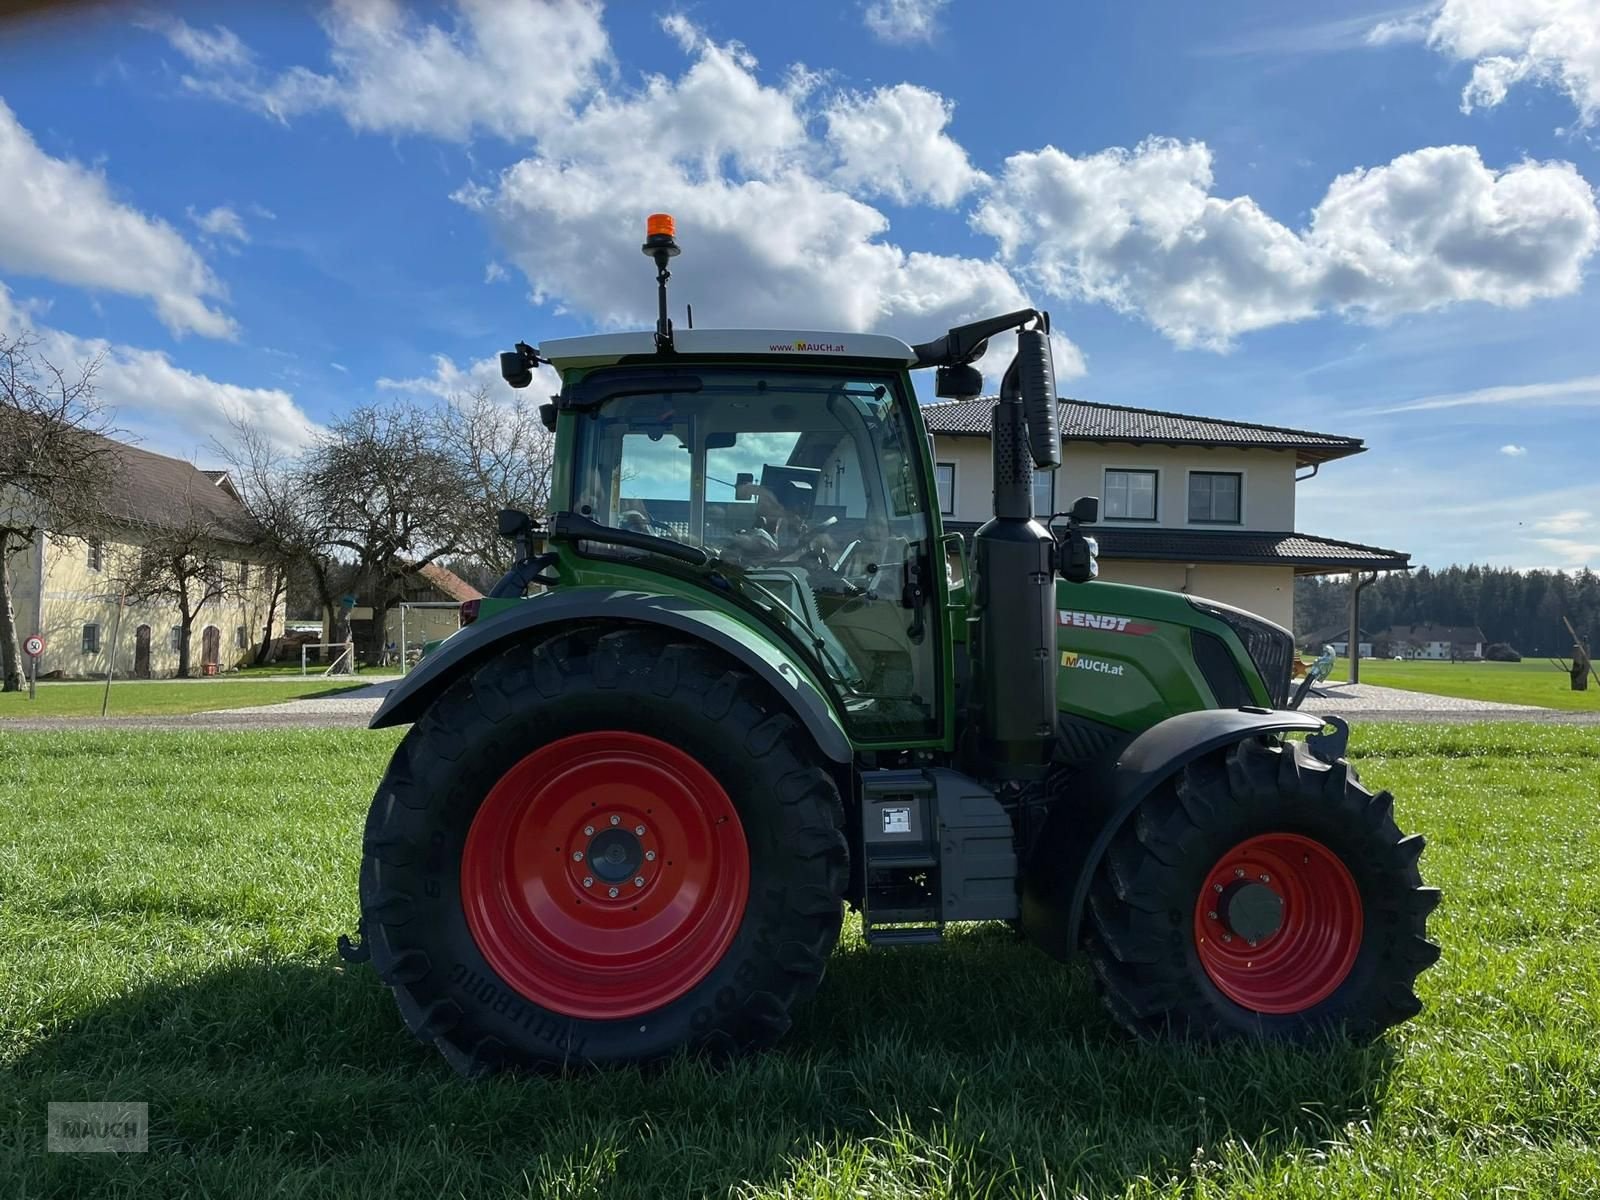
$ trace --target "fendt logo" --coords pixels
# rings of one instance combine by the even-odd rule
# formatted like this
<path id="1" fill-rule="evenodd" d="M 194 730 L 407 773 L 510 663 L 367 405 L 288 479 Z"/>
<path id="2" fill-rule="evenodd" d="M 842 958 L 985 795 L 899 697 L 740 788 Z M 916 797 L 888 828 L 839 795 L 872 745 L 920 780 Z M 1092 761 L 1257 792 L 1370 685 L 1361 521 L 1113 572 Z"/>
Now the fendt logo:
<path id="1" fill-rule="evenodd" d="M 770 345 L 770 350 L 774 352 L 845 352 L 847 348 L 844 344 L 834 343 L 815 343 L 798 340 L 793 343 L 778 343 Z"/>
<path id="2" fill-rule="evenodd" d="M 1109 614 L 1092 613 L 1067 610 L 1058 610 L 1058 621 L 1061 626 L 1095 629 L 1107 632 L 1113 632 L 1139 636 L 1154 632 L 1156 627 L 1152 624 L 1134 622 L 1130 618 Z"/>

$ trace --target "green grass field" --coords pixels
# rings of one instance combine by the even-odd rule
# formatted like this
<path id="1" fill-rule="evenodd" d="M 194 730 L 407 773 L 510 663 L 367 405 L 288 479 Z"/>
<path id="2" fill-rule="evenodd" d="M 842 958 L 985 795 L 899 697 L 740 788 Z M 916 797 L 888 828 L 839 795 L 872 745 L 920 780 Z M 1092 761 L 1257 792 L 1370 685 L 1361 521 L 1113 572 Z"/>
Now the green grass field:
<path id="1" fill-rule="evenodd" d="M 182 681 L 113 681 L 108 716 L 188 714 L 229 708 L 273 704 L 349 690 L 360 685 L 346 680 L 312 679 L 300 682 L 264 680 L 210 679 Z M 37 698 L 30 701 L 26 691 L 0 694 L 0 730 L 8 717 L 100 717 L 104 684 L 43 682 L 38 685 Z"/>
<path id="2" fill-rule="evenodd" d="M 1580 1196 L 1600 1193 L 1600 737 L 1565 726 L 1390 726 L 1361 729 L 1353 751 L 1368 783 L 1395 789 L 1402 824 L 1431 838 L 1422 867 L 1446 897 L 1431 926 L 1445 956 L 1421 981 L 1427 1012 L 1372 1049 L 1190 1048 L 1127 1042 L 1101 1012 L 1084 968 L 1055 965 L 998 927 L 972 927 L 941 948 L 867 952 L 851 932 L 816 997 L 778 1052 L 719 1071 L 688 1061 L 656 1071 L 463 1083 L 409 1034 L 370 969 L 340 964 L 334 938 L 353 926 L 361 820 L 394 734 L 334 730 L 261 733 L 77 732 L 0 736 L 0 1173 L 5 1197 L 431 1197 L 1253 1197 Z M 147 1100 L 153 1129 L 148 1154 L 68 1156 L 43 1152 L 47 1101 Z"/>
<path id="3" fill-rule="evenodd" d="M 1532 705 L 1568 710 L 1600 712 L 1600 685 L 1591 678 L 1588 692 L 1571 692 L 1569 677 L 1543 659 L 1526 660 L 1520 663 L 1362 660 L 1360 682 L 1435 694 L 1491 702 Z M 1331 678 L 1336 682 L 1348 678 L 1348 660 L 1340 659 Z"/>

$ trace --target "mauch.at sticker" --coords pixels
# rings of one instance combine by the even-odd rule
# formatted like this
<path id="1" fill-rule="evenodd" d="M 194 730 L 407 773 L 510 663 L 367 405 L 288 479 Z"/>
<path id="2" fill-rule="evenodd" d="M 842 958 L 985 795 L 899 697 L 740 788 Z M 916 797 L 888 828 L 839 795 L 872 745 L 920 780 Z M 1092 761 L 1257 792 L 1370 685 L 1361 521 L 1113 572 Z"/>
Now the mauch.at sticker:
<path id="1" fill-rule="evenodd" d="M 1061 667 L 1068 669 L 1084 670 L 1112 676 L 1120 676 L 1124 674 L 1125 665 L 1085 656 L 1073 651 L 1063 651 L 1061 655 Z"/>
<path id="2" fill-rule="evenodd" d="M 1155 625 L 1136 622 L 1130 618 L 1113 614 L 1092 613 L 1069 610 L 1058 610 L 1058 621 L 1060 625 L 1136 635 L 1143 635 L 1155 631 Z"/>

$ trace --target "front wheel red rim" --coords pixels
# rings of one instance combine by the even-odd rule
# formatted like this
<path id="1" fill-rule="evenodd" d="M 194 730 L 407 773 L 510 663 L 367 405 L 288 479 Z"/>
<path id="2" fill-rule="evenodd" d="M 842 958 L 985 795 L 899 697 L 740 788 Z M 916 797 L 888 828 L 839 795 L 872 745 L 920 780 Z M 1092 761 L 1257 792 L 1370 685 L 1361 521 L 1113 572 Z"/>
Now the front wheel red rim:
<path id="1" fill-rule="evenodd" d="M 1271 1016 L 1305 1012 L 1330 997 L 1347 978 L 1359 954 L 1365 920 L 1360 892 L 1350 871 L 1336 853 L 1317 839 L 1290 833 L 1270 833 L 1247 839 L 1226 852 L 1204 878 L 1194 913 L 1194 939 L 1200 963 L 1217 990 L 1244 1008 Z"/>
<path id="2" fill-rule="evenodd" d="M 487 794 L 470 826 L 462 855 L 461 895 L 468 926 L 481 953 L 496 973 L 525 998 L 549 1010 L 580 1018 L 617 1019 L 649 1012 L 686 995 L 722 960 L 742 921 L 749 889 L 749 861 L 744 832 L 727 793 L 709 771 L 688 753 L 657 739 L 623 730 L 566 736 L 529 754 L 508 770 Z"/>

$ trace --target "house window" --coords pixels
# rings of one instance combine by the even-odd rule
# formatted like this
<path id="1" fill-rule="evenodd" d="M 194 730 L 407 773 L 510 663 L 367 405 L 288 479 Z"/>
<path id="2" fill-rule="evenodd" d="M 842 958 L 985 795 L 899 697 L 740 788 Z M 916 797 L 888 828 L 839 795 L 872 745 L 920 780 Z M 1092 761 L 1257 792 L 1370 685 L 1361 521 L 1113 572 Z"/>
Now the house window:
<path id="1" fill-rule="evenodd" d="M 1033 509 L 1035 515 L 1047 521 L 1054 511 L 1054 483 L 1056 474 L 1056 470 L 1036 470 L 1033 477 Z"/>
<path id="2" fill-rule="evenodd" d="M 935 464 L 936 486 L 941 515 L 950 516 L 954 514 L 955 463 L 942 462 Z"/>
<path id="3" fill-rule="evenodd" d="M 247 645 L 247 630 L 245 625 L 236 626 L 235 644 L 237 649 L 242 650 L 246 649 Z"/>
<path id="4" fill-rule="evenodd" d="M 1191 472 L 1189 476 L 1189 521 L 1193 523 L 1218 523 L 1237 524 L 1241 522 L 1242 474 L 1227 472 Z"/>
<path id="5" fill-rule="evenodd" d="M 98 654 L 100 650 L 100 626 L 97 622 L 83 625 L 82 632 L 82 653 L 87 654 Z"/>
<path id="6" fill-rule="evenodd" d="M 1108 469 L 1104 473 L 1104 516 L 1113 519 L 1155 521 L 1157 512 L 1157 471 Z"/>
<path id="7" fill-rule="evenodd" d="M 171 648 L 173 652 L 181 652 L 183 643 L 183 630 L 181 625 L 175 625 L 171 627 L 170 639 Z"/>
<path id="8" fill-rule="evenodd" d="M 103 541 L 99 538 L 89 538 L 87 545 L 87 565 L 90 571 L 100 572 L 103 568 Z"/>
<path id="9" fill-rule="evenodd" d="M 241 562 L 239 565 L 238 578 L 238 584 L 241 592 L 249 588 L 251 571 L 249 562 Z"/>

